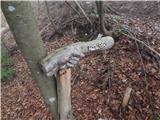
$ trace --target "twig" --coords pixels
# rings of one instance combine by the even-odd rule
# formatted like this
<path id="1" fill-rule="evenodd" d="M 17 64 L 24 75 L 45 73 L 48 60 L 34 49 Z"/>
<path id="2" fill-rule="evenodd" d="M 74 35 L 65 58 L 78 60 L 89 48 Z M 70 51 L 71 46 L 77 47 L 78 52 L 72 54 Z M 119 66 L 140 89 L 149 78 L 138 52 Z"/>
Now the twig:
<path id="1" fill-rule="evenodd" d="M 40 30 L 40 34 L 47 28 L 49 27 L 51 23 L 48 24 Z"/>
<path id="2" fill-rule="evenodd" d="M 80 17 L 81 16 L 79 12 L 67 1 L 65 1 L 66 4 L 76 12 L 79 16 Z"/>
<path id="3" fill-rule="evenodd" d="M 56 33 L 60 33 L 57 27 L 52 20 L 52 18 L 50 14 L 48 4 L 46 0 L 45 3 L 45 4 L 47 12 L 47 16 L 54 29 Z"/>
<path id="4" fill-rule="evenodd" d="M 147 76 L 146 78 L 147 74 L 146 76 L 145 66 L 143 62 L 143 59 L 141 53 L 139 49 L 138 43 L 142 44 L 143 45 L 158 56 L 159 57 L 160 57 L 160 53 L 155 50 L 142 41 L 138 39 L 135 37 L 135 33 L 133 32 L 129 29 L 129 33 L 133 35 L 129 35 L 123 32 L 121 34 L 125 35 L 126 36 L 131 39 L 135 40 L 135 41 L 137 48 L 138 53 L 140 57 L 141 62 L 143 67 L 144 75 L 144 80 L 141 82 L 143 82 L 146 94 L 149 100 L 149 105 L 151 109 L 152 113 L 152 118 L 155 119 L 155 116 L 153 103 L 151 95 L 148 90 L 148 85 Z M 124 27 L 119 25 L 119 26 L 122 30 L 126 30 Z M 128 29 L 127 30 L 128 32 Z"/>
<path id="5" fill-rule="evenodd" d="M 153 103 L 152 100 L 151 95 L 148 90 L 148 84 L 146 72 L 145 67 L 141 53 L 139 49 L 139 47 L 137 41 L 141 42 L 143 42 L 137 39 L 135 38 L 137 37 L 133 37 L 136 39 L 134 39 L 136 44 L 137 50 L 140 57 L 141 62 L 143 69 L 144 74 L 144 78 L 143 82 L 145 87 L 145 91 L 149 100 L 150 107 L 152 112 L 152 118 L 155 119 L 155 117 L 154 110 L 152 109 L 154 109 L 152 103 Z M 149 46 L 144 43 L 147 47 Z"/>
<path id="6" fill-rule="evenodd" d="M 107 6 L 108 10 L 115 14 L 116 15 L 122 15 L 120 13 L 115 10 L 110 6 Z"/>
<path id="7" fill-rule="evenodd" d="M 83 14 L 91 25 L 92 25 L 92 23 L 90 19 L 89 18 L 86 13 L 80 5 L 76 0 L 74 0 L 77 6 L 79 7 Z"/>
<path id="8" fill-rule="evenodd" d="M 135 40 L 137 42 L 143 45 L 157 55 L 159 56 L 157 57 L 160 57 L 160 53 L 155 50 L 142 41 L 138 39 L 137 38 L 124 33 L 121 33 L 124 35 L 130 38 L 131 39 Z"/>
<path id="9" fill-rule="evenodd" d="M 73 79 L 71 83 L 72 87 L 74 85 L 76 80 L 79 75 L 79 71 L 78 74 L 76 71 L 76 74 Z"/>
<path id="10" fill-rule="evenodd" d="M 144 119 L 142 114 L 142 110 L 140 109 L 140 105 L 141 105 L 139 101 L 137 100 L 139 99 L 136 99 L 134 94 L 132 94 L 133 101 L 134 103 L 133 104 L 134 106 L 138 111 L 142 120 Z"/>
<path id="11" fill-rule="evenodd" d="M 129 38 L 134 40 L 143 45 L 147 48 L 154 53 L 159 57 L 160 57 L 160 53 L 155 50 L 148 45 L 142 41 L 133 36 L 133 34 L 136 35 L 134 34 L 139 34 L 134 32 L 130 29 L 128 28 L 127 27 L 129 26 L 125 27 L 126 26 L 120 25 L 120 24 L 116 18 L 112 17 L 113 20 L 111 21 L 114 22 L 114 25 L 115 23 L 118 29 L 115 29 L 115 31 L 119 29 L 121 29 L 119 30 L 123 32 L 119 32 L 122 34 L 128 37 Z M 124 32 L 123 31 L 123 30 L 129 32 L 131 35 L 132 33 L 132 36 L 127 34 Z"/>

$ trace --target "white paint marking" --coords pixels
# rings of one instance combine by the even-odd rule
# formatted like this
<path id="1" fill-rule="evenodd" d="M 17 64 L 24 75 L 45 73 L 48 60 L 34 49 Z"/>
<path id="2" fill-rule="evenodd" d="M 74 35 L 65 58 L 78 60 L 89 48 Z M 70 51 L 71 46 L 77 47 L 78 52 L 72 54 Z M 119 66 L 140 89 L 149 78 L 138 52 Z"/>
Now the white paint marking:
<path id="1" fill-rule="evenodd" d="M 11 12 L 15 11 L 15 7 L 13 6 L 8 6 L 8 10 Z"/>
<path id="2" fill-rule="evenodd" d="M 50 99 L 49 97 L 49 102 L 54 102 L 55 101 L 55 97 L 51 97 Z"/>

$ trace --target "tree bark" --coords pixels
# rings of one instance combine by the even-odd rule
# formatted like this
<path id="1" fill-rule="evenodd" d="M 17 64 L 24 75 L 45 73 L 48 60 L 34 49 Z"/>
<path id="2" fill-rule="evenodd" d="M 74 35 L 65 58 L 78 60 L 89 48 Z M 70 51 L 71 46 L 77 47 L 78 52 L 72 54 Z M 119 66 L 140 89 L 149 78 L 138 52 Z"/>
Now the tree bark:
<path id="1" fill-rule="evenodd" d="M 103 1 L 96 1 L 97 10 L 99 17 L 99 28 L 100 26 L 99 30 L 101 34 L 102 32 L 102 34 L 111 36 L 111 32 L 108 31 L 105 27 L 104 21 L 103 10 Z"/>
<path id="2" fill-rule="evenodd" d="M 43 43 L 39 33 L 34 15 L 31 7 L 31 3 L 27 1 L 2 1 L 1 6 L 2 4 L 2 10 L 5 16 L 10 28 L 17 43 L 26 61 L 34 79 L 38 85 L 45 102 L 48 106 L 53 115 L 53 118 L 56 120 L 60 119 L 59 118 L 57 106 L 58 106 L 57 102 L 56 83 L 55 79 L 47 77 L 42 73 L 40 68 L 39 65 L 39 61 L 43 58 L 44 58 L 46 54 L 44 49 L 43 47 Z"/>

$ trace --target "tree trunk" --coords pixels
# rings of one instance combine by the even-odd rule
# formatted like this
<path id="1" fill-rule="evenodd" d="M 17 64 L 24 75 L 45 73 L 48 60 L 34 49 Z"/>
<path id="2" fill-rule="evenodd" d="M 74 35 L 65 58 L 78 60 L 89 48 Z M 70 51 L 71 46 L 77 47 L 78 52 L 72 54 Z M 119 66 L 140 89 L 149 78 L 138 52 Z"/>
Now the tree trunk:
<path id="1" fill-rule="evenodd" d="M 2 10 L 5 16 L 10 28 L 17 43 L 30 69 L 34 79 L 38 85 L 39 88 L 46 104 L 48 105 L 50 110 L 52 113 L 55 120 L 58 120 L 59 118 L 57 106 L 57 98 L 56 87 L 56 83 L 55 79 L 46 77 L 41 71 L 40 67 L 39 66 L 39 61 L 43 58 L 44 58 L 46 54 L 44 49 L 43 47 L 43 43 L 39 33 L 34 15 L 31 7 L 31 3 L 27 1 L 2 1 Z"/>
<path id="2" fill-rule="evenodd" d="M 102 35 L 107 35 L 111 36 L 111 34 L 105 27 L 104 21 L 103 10 L 103 1 L 96 1 L 97 10 L 99 17 L 99 26 L 100 28 L 99 29 L 100 33 L 104 34 Z"/>

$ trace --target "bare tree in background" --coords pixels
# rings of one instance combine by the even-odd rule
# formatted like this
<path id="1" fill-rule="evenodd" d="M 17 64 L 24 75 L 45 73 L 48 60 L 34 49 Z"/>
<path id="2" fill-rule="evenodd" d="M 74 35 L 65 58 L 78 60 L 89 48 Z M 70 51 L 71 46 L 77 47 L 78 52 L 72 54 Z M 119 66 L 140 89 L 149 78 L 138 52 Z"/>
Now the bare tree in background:
<path id="1" fill-rule="evenodd" d="M 46 0 L 45 2 L 44 0 L 47 13 L 47 16 L 55 32 L 53 32 L 51 36 L 50 37 L 50 38 L 57 34 L 58 36 L 62 36 L 64 34 L 62 32 L 56 25 L 53 21 L 52 16 L 50 13 L 49 8 L 49 6 Z"/>
<path id="2" fill-rule="evenodd" d="M 111 31 L 110 33 L 105 27 L 104 21 L 103 10 L 103 1 L 96 1 L 97 10 L 99 18 L 99 29 L 100 33 L 104 34 L 105 35 L 111 35 Z"/>

